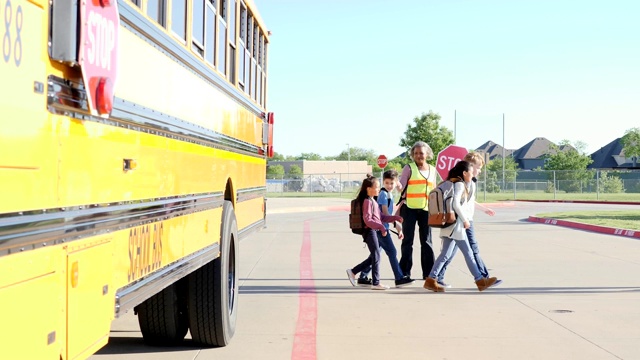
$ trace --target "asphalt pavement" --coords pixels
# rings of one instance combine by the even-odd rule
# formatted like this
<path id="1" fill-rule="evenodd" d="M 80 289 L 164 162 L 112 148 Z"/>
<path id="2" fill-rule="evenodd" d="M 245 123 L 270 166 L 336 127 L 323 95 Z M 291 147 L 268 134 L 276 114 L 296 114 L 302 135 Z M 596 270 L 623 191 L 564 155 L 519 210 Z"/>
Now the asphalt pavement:
<path id="1" fill-rule="evenodd" d="M 182 346 L 170 348 L 149 347 L 143 344 L 136 317 L 129 313 L 113 322 L 109 344 L 90 359 L 361 359 L 640 359 L 640 241 L 636 239 L 526 221 L 529 216 L 542 212 L 605 208 L 622 209 L 638 206 L 562 203 L 501 202 L 489 205 L 497 212 L 494 218 L 478 211 L 474 223 L 482 257 L 493 275 L 505 281 L 498 287 L 478 292 L 462 256 L 458 253 L 446 274 L 446 281 L 454 286 L 445 293 L 434 293 L 423 289 L 421 280 L 409 287 L 379 291 L 351 286 L 344 272 L 368 256 L 368 252 L 358 236 L 350 233 L 347 218 L 349 200 L 320 198 L 276 198 L 268 200 L 268 227 L 246 239 L 240 244 L 240 294 L 237 330 L 231 344 L 223 348 L 200 348 L 187 339 Z M 382 283 L 393 286 L 392 273 L 384 253 L 381 264 Z M 413 277 L 419 278 L 419 245 L 415 242 Z M 440 240 L 434 237 L 435 254 L 440 251 Z M 394 236 L 396 247 L 400 248 L 400 241 Z"/>

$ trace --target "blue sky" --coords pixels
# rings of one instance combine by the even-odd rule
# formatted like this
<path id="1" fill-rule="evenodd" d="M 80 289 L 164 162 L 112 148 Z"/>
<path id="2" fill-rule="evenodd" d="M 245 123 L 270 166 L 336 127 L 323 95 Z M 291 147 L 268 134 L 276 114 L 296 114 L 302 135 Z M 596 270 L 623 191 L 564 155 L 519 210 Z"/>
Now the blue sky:
<path id="1" fill-rule="evenodd" d="M 349 144 L 393 157 L 404 150 L 397 144 L 414 117 L 431 110 L 443 116 L 440 124 L 454 130 L 454 110 L 457 114 L 456 129 L 457 145 L 475 149 L 489 139 L 502 144 L 503 135 L 502 114 L 505 113 L 505 143 L 507 148 L 518 148 L 536 137 L 545 137 L 555 142 L 565 139 L 585 142 L 590 154 L 640 123 L 640 1 L 626 0 L 595 1 L 549 0 L 416 0 L 412 1 L 346 0 L 255 0 L 261 15 L 272 34 L 269 51 L 268 108 L 275 113 L 275 151 L 289 156 L 311 151 L 325 156 L 340 154 Z"/>

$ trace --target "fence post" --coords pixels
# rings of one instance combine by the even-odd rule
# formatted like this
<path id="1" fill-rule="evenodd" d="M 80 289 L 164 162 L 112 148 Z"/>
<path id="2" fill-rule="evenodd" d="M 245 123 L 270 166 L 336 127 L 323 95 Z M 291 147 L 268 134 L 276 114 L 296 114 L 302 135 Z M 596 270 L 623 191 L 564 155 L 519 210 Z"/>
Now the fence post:
<path id="1" fill-rule="evenodd" d="M 484 174 L 484 202 L 486 202 L 487 192 L 487 171 L 485 171 Z"/>
<path id="2" fill-rule="evenodd" d="M 553 170 L 553 181 L 554 195 L 553 199 L 556 200 L 557 185 L 556 182 L 556 172 L 557 171 Z"/>
<path id="3" fill-rule="evenodd" d="M 596 200 L 599 200 L 599 178 L 600 170 L 598 169 L 596 169 L 596 191 L 597 195 Z"/>
<path id="4" fill-rule="evenodd" d="M 514 190 L 513 188 L 514 194 L 514 200 L 518 199 L 517 198 L 517 193 L 516 188 L 517 180 L 516 182 L 517 177 L 517 173 L 518 172 L 514 171 L 514 180 L 513 184 Z"/>

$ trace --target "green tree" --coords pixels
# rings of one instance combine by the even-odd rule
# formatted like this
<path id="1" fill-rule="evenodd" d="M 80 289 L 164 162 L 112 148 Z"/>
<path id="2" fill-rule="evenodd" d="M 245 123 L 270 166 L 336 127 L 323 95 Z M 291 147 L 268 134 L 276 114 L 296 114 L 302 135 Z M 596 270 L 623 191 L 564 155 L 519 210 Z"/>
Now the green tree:
<path id="1" fill-rule="evenodd" d="M 582 188 L 583 183 L 593 179 L 593 173 L 587 170 L 587 166 L 593 162 L 590 156 L 585 153 L 585 143 L 578 142 L 571 146 L 566 147 L 571 144 L 568 140 L 564 140 L 559 144 L 564 147 L 562 151 L 559 146 L 551 145 L 548 153 L 545 157 L 545 162 L 544 169 L 554 171 L 558 189 L 568 192 L 580 192 Z M 553 172 L 548 177 L 553 179 Z"/>
<path id="2" fill-rule="evenodd" d="M 347 150 L 344 150 L 333 159 L 340 161 L 346 161 L 350 159 L 352 161 L 366 161 L 368 165 L 372 165 L 372 172 L 375 174 L 379 174 L 381 170 L 377 164 L 378 153 L 371 149 L 367 149 L 356 147 L 351 147 Z"/>
<path id="3" fill-rule="evenodd" d="M 289 175 L 303 175 L 303 171 L 302 171 L 301 167 L 295 164 L 292 164 L 289 169 Z"/>
<path id="4" fill-rule="evenodd" d="M 323 157 L 320 155 L 316 153 L 302 153 L 296 157 L 296 160 L 310 160 L 312 161 L 323 160 Z"/>
<path id="5" fill-rule="evenodd" d="M 412 124 L 408 124 L 403 138 L 400 139 L 399 145 L 405 148 L 408 152 L 417 141 L 424 141 L 430 146 L 434 153 L 434 159 L 430 162 L 435 165 L 435 158 L 437 154 L 449 145 L 454 144 L 453 132 L 449 129 L 440 125 L 441 116 L 430 110 L 427 114 L 423 113 L 419 116 L 414 118 Z M 408 155 L 402 160 L 403 165 L 412 161 Z"/>
<path id="6" fill-rule="evenodd" d="M 274 152 L 274 156 L 269 160 L 276 161 L 284 161 L 285 159 L 284 155 L 280 154 L 281 153 Z"/>
<path id="7" fill-rule="evenodd" d="M 504 182 L 508 184 L 512 184 L 516 177 L 516 174 L 518 170 L 518 165 L 515 160 L 511 156 L 507 156 L 504 160 Z M 502 182 L 502 157 L 498 156 L 488 162 L 486 167 L 487 175 L 488 176 L 491 174 L 495 174 L 496 181 Z M 484 179 L 481 173 L 479 181 L 480 180 Z"/>
<path id="8" fill-rule="evenodd" d="M 278 164 L 279 165 L 269 165 L 267 168 L 267 176 L 272 179 L 277 178 L 282 178 L 282 177 L 285 173 L 284 168 L 283 166 Z"/>
<path id="9" fill-rule="evenodd" d="M 289 180 L 287 183 L 287 191 L 300 191 L 303 187 L 303 172 L 299 165 L 294 164 L 289 167 L 289 171 L 288 176 Z"/>
<path id="10" fill-rule="evenodd" d="M 637 167 L 636 166 L 637 161 L 640 156 L 640 128 L 636 127 L 627 130 L 621 140 L 625 157 L 632 159 L 633 163 L 633 167 Z"/>
<path id="11" fill-rule="evenodd" d="M 608 193 L 620 193 L 624 192 L 624 186 L 622 180 L 617 176 L 610 174 L 606 171 L 600 171 L 599 179 L 599 183 L 598 185 L 601 192 Z"/>

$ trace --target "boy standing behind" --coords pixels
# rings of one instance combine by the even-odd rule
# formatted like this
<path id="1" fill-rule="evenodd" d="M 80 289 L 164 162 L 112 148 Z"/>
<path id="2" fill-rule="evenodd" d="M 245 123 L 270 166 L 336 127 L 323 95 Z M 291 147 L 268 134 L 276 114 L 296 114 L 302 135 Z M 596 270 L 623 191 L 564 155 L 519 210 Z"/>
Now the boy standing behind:
<path id="1" fill-rule="evenodd" d="M 394 275 L 396 287 L 401 287 L 409 285 L 414 281 L 408 276 L 404 276 L 400 268 L 397 256 L 397 251 L 390 233 L 388 223 L 383 223 L 387 231 L 385 237 L 378 233 L 379 246 L 383 249 L 388 257 Z M 398 174 L 396 170 L 391 169 L 383 172 L 383 186 L 377 198 L 378 205 L 382 215 L 391 216 L 393 213 L 393 207 L 394 205 L 392 192 L 396 185 Z M 371 280 L 367 277 L 369 270 L 362 271 L 357 282 L 360 285 L 371 285 Z M 402 229 L 399 224 L 395 223 L 396 230 L 400 239 L 403 239 Z"/>

